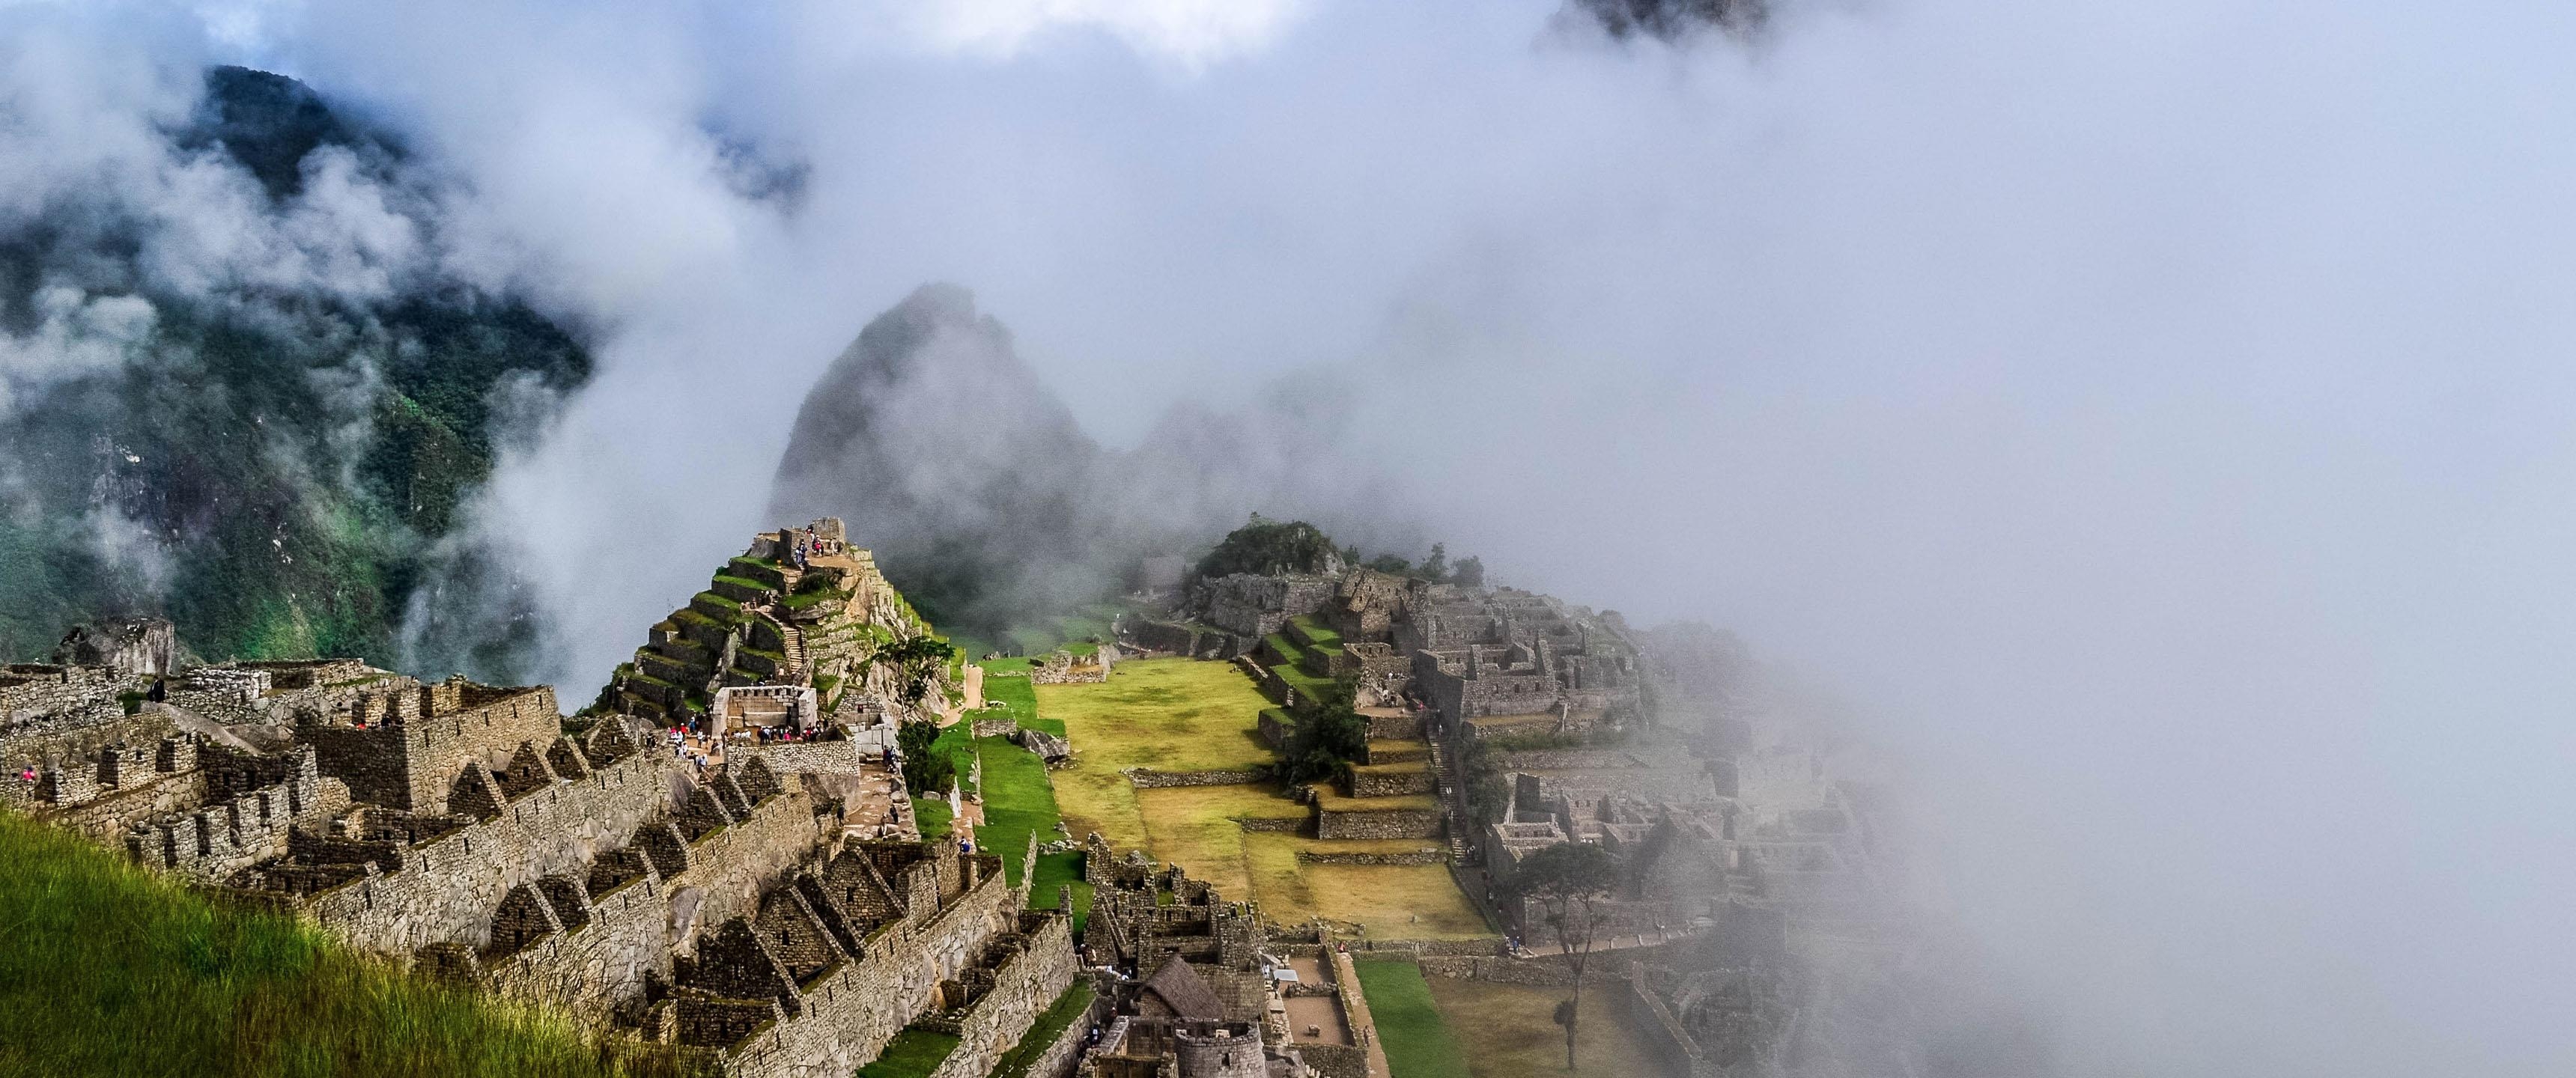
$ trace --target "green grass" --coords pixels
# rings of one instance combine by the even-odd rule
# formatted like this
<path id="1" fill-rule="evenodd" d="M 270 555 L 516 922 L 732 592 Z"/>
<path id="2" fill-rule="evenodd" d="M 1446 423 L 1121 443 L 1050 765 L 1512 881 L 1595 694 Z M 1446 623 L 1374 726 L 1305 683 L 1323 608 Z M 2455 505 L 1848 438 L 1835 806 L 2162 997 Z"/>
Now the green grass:
<path id="1" fill-rule="evenodd" d="M 1320 624 L 1310 615 L 1301 615 L 1291 619 L 1291 624 L 1295 626 L 1300 636 L 1316 649 L 1328 651 L 1339 649 L 1341 638 L 1337 632 Z"/>
<path id="2" fill-rule="evenodd" d="M 1060 736 L 1066 732 L 1062 721 L 1040 718 L 1034 686 L 1026 676 L 1001 676 L 991 673 L 995 667 L 1008 663 L 1018 663 L 1024 672 L 1028 659 L 986 661 L 982 665 L 988 670 L 984 684 L 984 695 L 987 706 L 1000 705 L 1014 722 L 1023 727 L 1037 729 Z"/>
<path id="3" fill-rule="evenodd" d="M 1062 724 L 1077 753 L 1074 765 L 1053 773 L 1058 801 L 1075 837 L 1096 829 L 1121 849 L 1147 844 L 1136 790 L 1122 772 L 1131 766 L 1164 770 L 1247 769 L 1268 765 L 1274 755 L 1256 736 L 1255 721 L 1267 702 L 1252 681 L 1231 664 L 1172 658 L 1122 662 L 1104 683 L 1035 686 L 1039 712 Z"/>
<path id="4" fill-rule="evenodd" d="M 1299 707 L 1310 707 L 1327 696 L 1335 686 L 1335 679 L 1311 675 L 1294 665 L 1278 665 L 1270 668 L 1288 687 L 1295 690 Z"/>
<path id="5" fill-rule="evenodd" d="M 1275 633 L 1264 638 L 1267 645 L 1280 656 L 1283 662 L 1292 666 L 1301 663 L 1304 657 L 1305 651 L 1289 639 L 1285 633 Z"/>
<path id="6" fill-rule="evenodd" d="M 1031 909 L 1059 909 L 1059 890 L 1068 884 L 1072 889 L 1072 929 L 1079 933 L 1087 926 L 1087 918 L 1093 903 L 1093 886 L 1083 880 L 1083 853 L 1077 850 L 1057 853 L 1043 853 L 1039 856 L 1034 882 L 1031 887 L 1028 904 Z"/>
<path id="7" fill-rule="evenodd" d="M 1470 1078 L 1464 1052 L 1436 1007 L 1430 989 L 1417 965 L 1402 961 L 1356 961 L 1354 965 L 1393 1078 Z"/>
<path id="8" fill-rule="evenodd" d="M 925 839 L 943 836 L 948 833 L 952 813 L 944 797 L 938 798 L 915 797 L 911 799 L 919 831 Z"/>
<path id="9" fill-rule="evenodd" d="M 1011 1051 L 1003 1056 L 992 1073 L 993 1078 L 1023 1078 L 1040 1055 L 1074 1022 L 1084 1015 L 1093 1002 L 1096 991 L 1087 979 L 1077 978 L 1046 1011 L 1042 1013 Z"/>
<path id="10" fill-rule="evenodd" d="M 563 1017 L 403 975 L 286 917 L 223 906 L 124 862 L 74 834 L 0 812 L 0 927 L 0 1074 L 35 1076 L 286 1075 L 633 1075 L 682 1073 L 674 1057 L 631 1049 L 631 1059 Z"/>
<path id="11" fill-rule="evenodd" d="M 1002 737 L 985 737 L 973 742 L 983 761 L 984 824 L 975 829 L 978 847 L 1002 855 L 1011 884 L 1020 884 L 1021 858 L 1033 833 L 1041 843 L 1055 839 L 1060 812 L 1042 759 Z"/>
<path id="12" fill-rule="evenodd" d="M 936 1069 L 960 1043 L 958 1036 L 922 1029 L 906 1028 L 889 1041 L 877 1059 L 857 1070 L 854 1078 L 922 1078 Z"/>

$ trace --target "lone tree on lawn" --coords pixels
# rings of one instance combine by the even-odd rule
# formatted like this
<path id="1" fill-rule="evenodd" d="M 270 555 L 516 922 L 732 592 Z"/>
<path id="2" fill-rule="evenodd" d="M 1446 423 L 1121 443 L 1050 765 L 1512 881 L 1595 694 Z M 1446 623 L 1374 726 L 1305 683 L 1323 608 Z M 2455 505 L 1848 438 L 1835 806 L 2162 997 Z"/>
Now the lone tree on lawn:
<path id="1" fill-rule="evenodd" d="M 1609 898 L 1619 879 L 1618 859 L 1607 848 L 1587 843 L 1562 843 L 1541 849 L 1522 860 L 1506 883 L 1509 894 L 1538 903 L 1574 976 L 1570 997 L 1556 1009 L 1555 1019 L 1565 1030 L 1568 1071 L 1575 1069 L 1577 1020 L 1585 971 L 1597 929 L 1607 913 L 1598 905 Z"/>

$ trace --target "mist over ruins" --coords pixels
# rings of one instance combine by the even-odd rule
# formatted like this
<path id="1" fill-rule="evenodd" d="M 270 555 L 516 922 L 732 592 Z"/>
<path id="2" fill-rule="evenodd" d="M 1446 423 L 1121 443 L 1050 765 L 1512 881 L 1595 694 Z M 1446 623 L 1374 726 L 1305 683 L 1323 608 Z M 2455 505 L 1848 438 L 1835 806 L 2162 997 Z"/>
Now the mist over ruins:
<path id="1" fill-rule="evenodd" d="M 848 0 L 836 3 L 0 3 L 0 1078 L 681 1078 L 2399 1078 L 2576 1074 L 2576 734 L 2576 568 L 2576 213 L 2576 6 L 2379 0 Z"/>

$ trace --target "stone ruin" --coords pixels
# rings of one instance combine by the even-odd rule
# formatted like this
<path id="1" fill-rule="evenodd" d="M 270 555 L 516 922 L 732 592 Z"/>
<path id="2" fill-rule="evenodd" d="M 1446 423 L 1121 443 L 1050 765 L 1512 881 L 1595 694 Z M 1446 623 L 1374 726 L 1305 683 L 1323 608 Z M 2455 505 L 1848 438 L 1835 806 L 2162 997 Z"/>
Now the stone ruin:
<path id="1" fill-rule="evenodd" d="M 1313 938 L 1298 946 L 1262 922 L 1256 903 L 1225 900 L 1209 883 L 1191 878 L 1178 865 L 1156 865 L 1139 850 L 1118 857 L 1099 833 L 1085 838 L 1085 877 L 1095 891 L 1085 943 L 1090 959 L 1123 975 L 1103 983 L 1109 990 L 1100 1035 L 1073 1071 L 1083 1078 L 1247 1078 L 1278 1073 L 1364 1078 L 1370 1073 L 1365 1037 L 1374 1035 L 1357 996 L 1355 975 L 1331 985 L 1282 982 L 1277 948 L 1299 946 L 1308 959 L 1327 953 Z M 1331 997 L 1342 1023 L 1369 1031 L 1353 1043 L 1326 1043 L 1298 1036 L 1288 1017 L 1290 995 Z"/>
<path id="2" fill-rule="evenodd" d="M 905 800 L 898 770 L 845 739 L 741 751 L 706 769 L 679 758 L 656 722 L 672 716 L 628 688 L 608 694 L 619 705 L 566 721 L 550 688 L 421 681 L 349 659 L 169 667 L 164 651 L 92 644 L 128 636 L 77 632 L 72 657 L 112 657 L 113 664 L 27 664 L 0 668 L 0 794 L 12 808 L 81 832 L 145 865 L 232 900 L 291 913 L 362 949 L 698 1056 L 731 1075 L 848 1075 L 910 1026 L 959 1036 L 942 1077 L 989 1071 L 1079 974 L 1066 915 L 1030 909 L 996 853 L 966 853 L 948 841 L 874 837 Z M 816 645 L 797 674 L 859 677 L 852 651 L 834 652 L 829 634 L 894 623 L 927 631 L 821 521 L 753 544 L 755 553 L 804 540 L 807 569 L 842 567 L 818 617 L 784 605 L 800 581 L 777 581 L 769 606 Z M 726 627 L 738 672 L 744 644 L 770 642 L 744 619 Z M 1034 872 L 1034 839 L 1019 866 Z"/>
<path id="3" fill-rule="evenodd" d="M 803 527 L 762 533 L 712 576 L 709 587 L 649 630 L 633 661 L 618 669 L 598 706 L 666 727 L 698 722 L 702 727 L 791 726 L 803 732 L 846 725 L 889 730 L 907 716 L 943 710 L 955 686 L 946 669 L 938 670 L 920 703 L 904 702 L 900 674 L 873 658 L 887 646 L 929 633 L 929 628 L 877 569 L 871 551 L 849 544 L 841 520 L 825 517 Z M 794 701 L 784 707 L 769 706 L 772 699 Z"/>
<path id="4" fill-rule="evenodd" d="M 1028 677 L 1033 684 L 1076 684 L 1104 682 L 1121 656 L 1115 644 L 1102 643 L 1093 655 L 1078 655 L 1068 650 L 1060 649 L 1049 655 L 1033 659 Z"/>

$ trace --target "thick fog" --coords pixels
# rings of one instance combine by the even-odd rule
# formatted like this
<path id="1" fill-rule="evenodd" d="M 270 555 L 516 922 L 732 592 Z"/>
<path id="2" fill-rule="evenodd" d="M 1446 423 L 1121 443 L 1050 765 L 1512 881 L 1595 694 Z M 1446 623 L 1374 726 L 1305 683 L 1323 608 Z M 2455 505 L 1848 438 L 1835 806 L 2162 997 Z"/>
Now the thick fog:
<path id="1" fill-rule="evenodd" d="M 1423 534 L 1484 557 L 1493 577 L 1652 620 L 1707 617 L 1823 686 L 1909 762 L 1942 909 L 1969 930 L 2074 1075 L 2563 1074 L 2576 1068 L 2576 732 L 2576 363 L 2575 8 L 2539 3 L 1899 0 L 1785 2 L 1753 33 L 1610 38 L 1549 2 L 979 0 L 961 5 L 352 5 L 315 1 L 59 15 L 71 34 L 289 73 L 405 135 L 470 193 L 445 209 L 442 263 L 518 287 L 596 336 L 599 374 L 503 471 L 478 509 L 482 542 L 517 559 L 562 630 L 568 697 L 595 683 L 754 526 L 803 393 L 865 323 L 928 280 L 962 283 L 1094 438 L 1134 446 L 1175 406 L 1225 416 L 1301 386 L 1347 387 L 1335 460 L 1396 486 Z"/>

